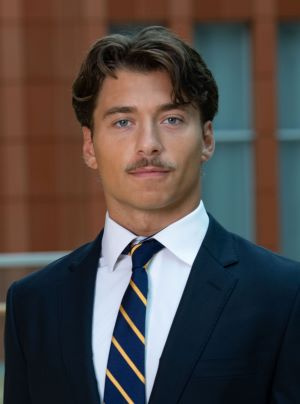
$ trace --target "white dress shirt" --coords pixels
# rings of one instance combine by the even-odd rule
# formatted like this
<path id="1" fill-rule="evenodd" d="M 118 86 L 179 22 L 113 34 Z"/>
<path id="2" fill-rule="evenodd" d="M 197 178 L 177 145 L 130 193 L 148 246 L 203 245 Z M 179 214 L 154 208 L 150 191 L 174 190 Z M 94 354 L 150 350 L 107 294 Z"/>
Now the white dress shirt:
<path id="1" fill-rule="evenodd" d="M 209 223 L 209 219 L 202 201 L 194 211 L 155 234 L 154 238 L 166 247 L 156 254 L 147 268 L 149 289 L 147 298 L 145 370 L 146 382 L 146 398 L 148 402 L 152 390 L 160 359 L 167 337 L 195 258 L 205 236 Z M 132 272 L 130 256 L 121 254 L 125 247 L 138 237 L 115 222 L 106 213 L 106 217 L 102 245 L 102 253 L 100 258 L 96 280 L 92 332 L 92 345 L 94 366 L 100 395 L 103 400 L 105 381 L 105 375 L 112 335 L 120 304 L 131 277 Z"/>

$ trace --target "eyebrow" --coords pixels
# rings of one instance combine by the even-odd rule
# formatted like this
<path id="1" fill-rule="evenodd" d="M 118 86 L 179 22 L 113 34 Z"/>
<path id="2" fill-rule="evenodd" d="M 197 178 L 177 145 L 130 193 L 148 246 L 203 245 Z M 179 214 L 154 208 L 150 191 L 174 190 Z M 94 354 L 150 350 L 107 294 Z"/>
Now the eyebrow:
<path id="1" fill-rule="evenodd" d="M 119 113 L 129 113 L 136 112 L 137 108 L 136 107 L 128 106 L 116 106 L 109 109 L 104 113 L 103 118 L 105 118 L 111 115 Z"/>
<path id="2" fill-rule="evenodd" d="M 112 115 L 120 113 L 132 113 L 137 112 L 137 108 L 133 106 L 115 106 L 111 108 L 110 108 L 104 113 L 103 118 L 105 118 Z M 177 103 L 165 103 L 167 104 L 163 104 L 158 107 L 158 112 L 165 112 L 170 110 L 177 109 L 186 110 L 186 109 L 189 104 L 190 103 L 181 103 L 183 104 Z"/>
<path id="3" fill-rule="evenodd" d="M 190 103 L 169 103 L 161 105 L 158 109 L 160 112 L 164 112 L 175 109 L 186 110 L 186 109 Z"/>

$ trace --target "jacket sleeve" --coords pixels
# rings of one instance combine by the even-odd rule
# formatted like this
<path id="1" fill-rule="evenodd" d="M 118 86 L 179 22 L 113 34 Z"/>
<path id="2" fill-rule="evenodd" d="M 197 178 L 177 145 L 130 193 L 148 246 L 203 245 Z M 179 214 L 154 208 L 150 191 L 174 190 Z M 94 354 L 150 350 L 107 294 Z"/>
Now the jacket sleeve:
<path id="1" fill-rule="evenodd" d="M 290 313 L 290 315 L 286 329 L 278 356 L 277 364 L 274 376 L 271 397 L 271 404 L 296 404 L 300 403 L 300 289 L 299 287 L 297 295 Z"/>
<path id="2" fill-rule="evenodd" d="M 19 341 L 17 321 L 14 305 L 14 295 L 15 285 L 12 285 L 9 290 L 7 296 L 5 330 L 4 342 L 5 346 L 5 367 L 4 390 L 4 404 L 29 404 L 31 403 L 27 379 L 26 361 L 20 339 Z"/>

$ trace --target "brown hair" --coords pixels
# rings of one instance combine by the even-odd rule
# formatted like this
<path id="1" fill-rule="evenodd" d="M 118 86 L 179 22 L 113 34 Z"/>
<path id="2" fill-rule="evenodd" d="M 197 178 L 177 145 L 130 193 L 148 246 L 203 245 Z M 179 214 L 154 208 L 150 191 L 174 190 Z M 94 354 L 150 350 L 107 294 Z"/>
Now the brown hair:
<path id="1" fill-rule="evenodd" d="M 153 26 L 143 29 L 132 37 L 116 34 L 107 36 L 96 41 L 89 51 L 81 66 L 79 73 L 73 84 L 72 103 L 77 118 L 81 125 L 93 129 L 93 113 L 96 106 L 96 101 L 103 82 L 106 76 L 116 77 L 116 70 L 122 68 L 135 71 L 146 72 L 157 70 L 164 70 L 169 74 L 173 88 L 173 101 L 180 104 L 190 102 L 199 108 L 203 123 L 213 119 L 218 109 L 218 89 L 212 74 L 201 57 L 196 51 L 167 29 L 159 26 Z"/>

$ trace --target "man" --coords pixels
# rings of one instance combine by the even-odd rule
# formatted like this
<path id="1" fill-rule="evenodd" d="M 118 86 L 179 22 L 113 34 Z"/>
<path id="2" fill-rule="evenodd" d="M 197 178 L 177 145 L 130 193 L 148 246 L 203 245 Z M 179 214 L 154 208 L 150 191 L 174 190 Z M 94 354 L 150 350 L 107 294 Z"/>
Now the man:
<path id="1" fill-rule="evenodd" d="M 86 164 L 99 173 L 107 205 L 105 227 L 97 239 L 11 287 L 7 298 L 5 404 L 133 403 L 171 404 L 175 403 L 232 404 L 295 404 L 300 402 L 300 303 L 299 299 L 300 277 L 299 265 L 256 246 L 226 231 L 207 213 L 201 200 L 201 166 L 213 155 L 214 143 L 212 122 L 218 106 L 218 92 L 214 79 L 202 59 L 193 49 L 163 27 L 148 27 L 133 37 L 114 35 L 98 40 L 88 53 L 73 87 L 73 105 L 83 133 L 83 154 Z"/>

